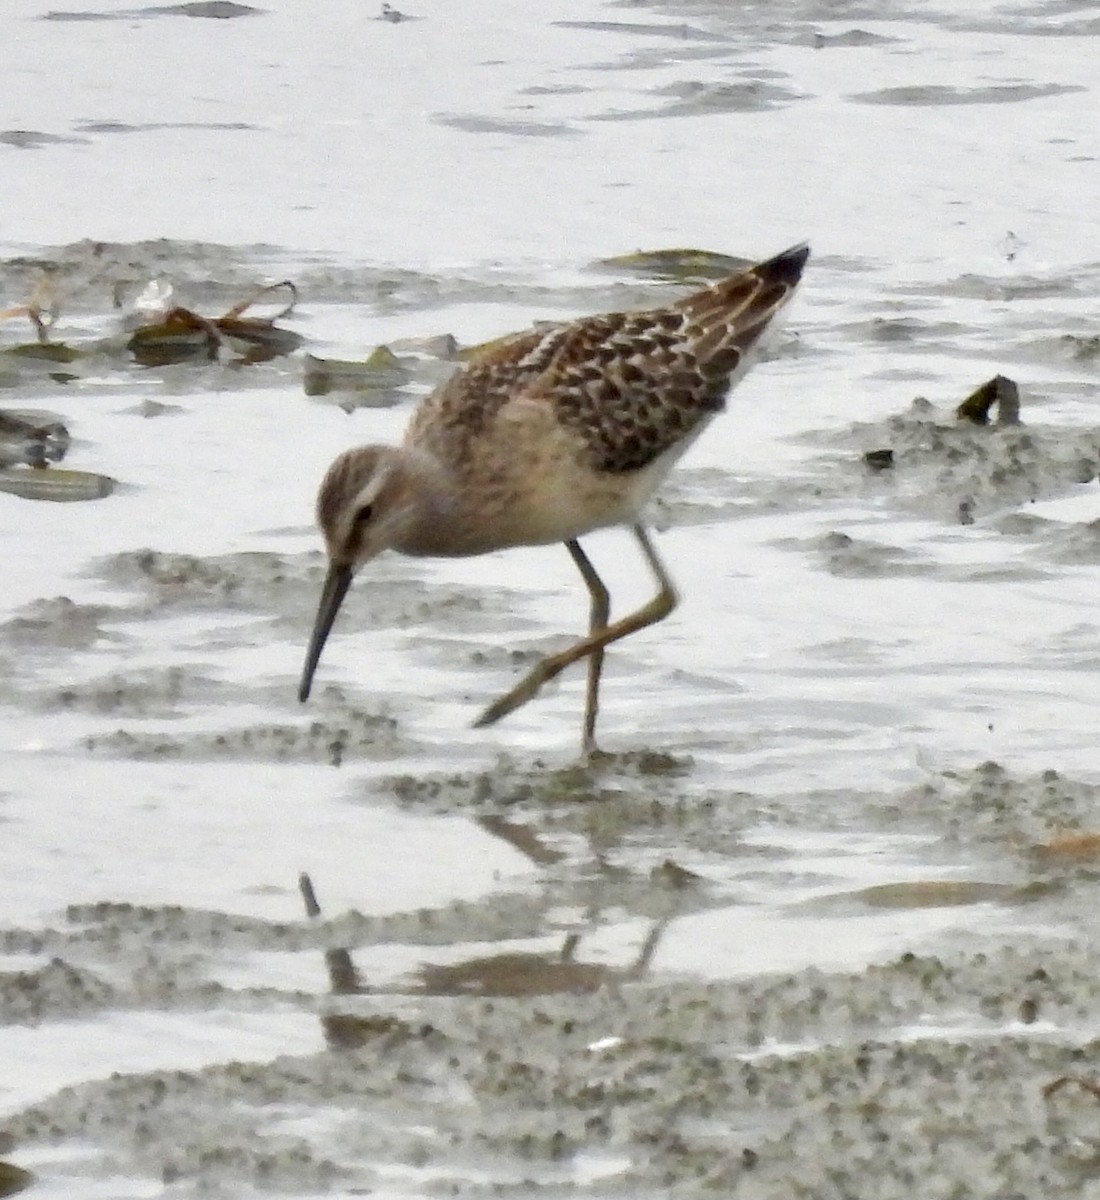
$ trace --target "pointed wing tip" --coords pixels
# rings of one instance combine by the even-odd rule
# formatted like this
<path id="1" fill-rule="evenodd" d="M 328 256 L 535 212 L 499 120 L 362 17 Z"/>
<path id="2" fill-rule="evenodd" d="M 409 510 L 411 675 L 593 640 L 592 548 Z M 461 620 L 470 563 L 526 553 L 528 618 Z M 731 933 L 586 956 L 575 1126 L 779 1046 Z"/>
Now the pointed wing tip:
<path id="1" fill-rule="evenodd" d="M 767 276 L 771 280 L 794 286 L 800 279 L 803 269 L 810 256 L 810 247 L 808 242 L 802 242 L 785 250 L 772 258 L 758 264 L 756 271 Z"/>

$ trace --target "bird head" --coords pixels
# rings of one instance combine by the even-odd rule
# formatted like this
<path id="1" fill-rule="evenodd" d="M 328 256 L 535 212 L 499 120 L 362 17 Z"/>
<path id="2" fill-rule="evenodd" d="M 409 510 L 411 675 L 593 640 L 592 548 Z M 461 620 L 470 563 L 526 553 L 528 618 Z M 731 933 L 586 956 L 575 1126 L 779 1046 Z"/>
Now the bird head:
<path id="1" fill-rule="evenodd" d="M 325 541 L 329 561 L 298 692 L 299 700 L 304 702 L 309 695 L 316 666 L 344 598 L 358 568 L 400 541 L 416 515 L 416 493 L 400 449 L 384 446 L 364 446 L 343 453 L 332 463 L 321 484 L 316 505 L 316 516 Z"/>

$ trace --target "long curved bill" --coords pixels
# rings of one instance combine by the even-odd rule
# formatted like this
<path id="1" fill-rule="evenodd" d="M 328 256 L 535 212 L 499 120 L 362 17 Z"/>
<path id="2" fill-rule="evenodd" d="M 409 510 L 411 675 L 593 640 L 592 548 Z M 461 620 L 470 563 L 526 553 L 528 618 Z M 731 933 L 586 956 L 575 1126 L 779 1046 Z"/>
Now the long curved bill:
<path id="1" fill-rule="evenodd" d="M 353 571 L 347 566 L 330 565 L 323 586 L 317 613 L 310 638 L 305 662 L 298 691 L 299 702 L 305 702 L 309 697 L 314 674 L 324 646 L 344 598 L 353 579 Z"/>

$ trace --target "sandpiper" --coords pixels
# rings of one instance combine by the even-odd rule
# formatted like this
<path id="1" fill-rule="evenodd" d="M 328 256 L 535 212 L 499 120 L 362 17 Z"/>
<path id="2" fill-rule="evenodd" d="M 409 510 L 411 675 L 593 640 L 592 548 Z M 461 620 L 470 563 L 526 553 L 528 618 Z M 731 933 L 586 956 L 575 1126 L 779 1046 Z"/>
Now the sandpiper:
<path id="1" fill-rule="evenodd" d="M 804 243 L 662 308 L 592 316 L 520 333 L 489 346 L 418 406 L 400 446 L 368 445 L 346 451 L 333 462 L 321 483 L 316 510 L 330 560 L 300 682 L 299 699 L 305 702 L 325 642 L 356 570 L 387 548 L 412 556 L 469 556 L 512 547 L 564 542 L 590 592 L 589 634 L 562 652 L 544 657 L 513 689 L 485 709 L 476 725 L 490 725 L 530 700 L 544 684 L 581 658 L 589 659 L 582 737 L 585 753 L 594 752 L 599 684 L 605 647 L 668 616 L 678 596 L 639 515 L 669 470 L 725 403 L 725 396 L 753 362 L 751 353 L 774 316 L 792 297 L 810 252 Z M 659 586 L 653 599 L 636 611 L 610 624 L 610 595 L 577 539 L 595 529 L 629 525 Z"/>

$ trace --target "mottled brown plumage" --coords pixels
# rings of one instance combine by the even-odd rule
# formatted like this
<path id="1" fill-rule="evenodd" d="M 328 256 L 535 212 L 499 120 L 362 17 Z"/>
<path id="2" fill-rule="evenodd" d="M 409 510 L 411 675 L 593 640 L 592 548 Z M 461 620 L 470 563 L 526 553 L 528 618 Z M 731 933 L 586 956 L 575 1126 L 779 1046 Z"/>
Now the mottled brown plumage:
<path id="1" fill-rule="evenodd" d="M 305 700 L 323 644 L 354 570 L 387 547 L 412 555 L 469 555 L 519 545 L 565 541 L 593 597 L 589 636 L 565 653 L 543 661 L 519 686 L 483 714 L 487 724 L 522 704 L 569 662 L 590 658 L 584 746 L 593 749 L 598 682 L 604 646 L 667 614 L 676 595 L 637 516 L 673 464 L 723 405 L 727 393 L 747 369 L 761 334 L 795 290 L 809 252 L 801 245 L 663 308 L 595 316 L 524 332 L 493 344 L 419 405 L 400 447 L 362 447 L 345 452 L 332 465 L 323 482 L 316 507 L 331 563 L 298 694 Z M 592 529 L 629 523 L 662 588 L 657 598 L 637 614 L 608 627 L 606 591 L 576 539 Z"/>

